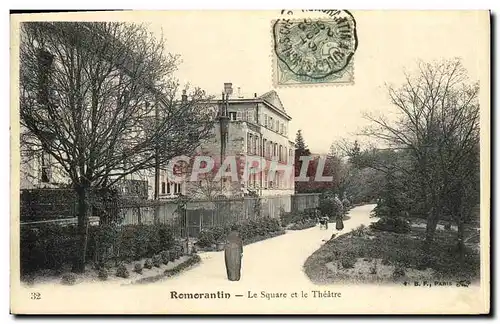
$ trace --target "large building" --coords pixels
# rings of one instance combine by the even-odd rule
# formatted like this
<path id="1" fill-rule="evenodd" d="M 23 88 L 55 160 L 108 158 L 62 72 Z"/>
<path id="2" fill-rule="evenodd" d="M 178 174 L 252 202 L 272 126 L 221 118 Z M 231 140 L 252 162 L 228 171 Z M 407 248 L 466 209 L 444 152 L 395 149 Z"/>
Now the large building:
<path id="1" fill-rule="evenodd" d="M 193 156 L 200 155 L 211 157 L 218 162 L 227 158 L 235 158 L 238 164 L 238 181 L 227 176 L 218 181 L 209 176 L 192 182 L 187 175 L 182 181 L 174 180 L 164 168 L 160 172 L 157 198 L 162 199 L 174 198 L 179 194 L 204 200 L 222 196 L 228 197 L 257 196 L 291 196 L 294 192 L 293 170 L 294 154 L 294 143 L 288 139 L 289 122 L 291 118 L 287 113 L 276 91 L 272 90 L 261 95 L 255 94 L 244 96 L 239 93 L 225 97 L 225 100 L 213 100 L 213 104 L 219 108 L 219 115 L 224 114 L 227 119 L 227 133 L 224 148 L 221 138 L 221 124 L 217 121 L 210 137 L 202 142 L 197 152 L 193 152 Z M 67 186 L 69 180 L 48 155 L 43 154 L 34 159 L 22 154 L 21 173 L 21 189 L 44 188 Z M 122 194 L 134 194 L 138 186 L 146 190 L 149 199 L 155 199 L 155 183 L 154 170 L 126 176 L 120 184 Z M 249 166 L 246 162 L 249 158 L 259 161 L 263 171 L 244 176 Z M 282 169 L 287 165 L 292 171 L 288 174 Z"/>
<path id="2" fill-rule="evenodd" d="M 227 115 L 227 138 L 225 146 L 220 138 L 225 136 L 221 133 L 221 123 L 216 123 L 211 137 L 206 139 L 200 146 L 197 154 L 212 157 L 217 161 L 233 158 L 237 158 L 239 181 L 225 177 L 216 182 L 213 176 L 201 180 L 191 181 L 187 179 L 176 181 L 171 180 L 167 172 L 162 172 L 159 198 L 163 199 L 172 197 L 180 193 L 188 196 L 197 196 L 201 199 L 212 198 L 218 195 L 229 197 L 250 195 L 263 196 L 291 196 L 294 192 L 293 170 L 294 154 L 294 143 L 288 138 L 289 123 L 291 118 L 287 113 L 277 93 L 273 90 L 261 95 L 255 94 L 245 97 L 239 93 L 232 94 L 232 84 L 225 83 L 225 100 L 215 100 L 214 104 L 219 106 L 219 115 Z M 263 171 L 254 173 L 248 172 L 245 176 L 245 167 L 248 171 L 249 164 L 244 162 L 250 158 L 258 161 Z M 291 172 L 287 173 L 283 170 L 287 165 Z"/>

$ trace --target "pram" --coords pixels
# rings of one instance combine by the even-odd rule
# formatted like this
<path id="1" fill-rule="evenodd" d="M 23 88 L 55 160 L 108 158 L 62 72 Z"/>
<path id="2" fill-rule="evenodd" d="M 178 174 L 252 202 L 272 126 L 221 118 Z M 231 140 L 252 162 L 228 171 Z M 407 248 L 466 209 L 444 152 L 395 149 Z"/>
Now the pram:
<path id="1" fill-rule="evenodd" d="M 321 217 L 323 218 L 319 218 L 319 221 L 320 229 L 324 227 L 326 231 L 328 229 L 328 225 L 329 219 L 328 217 Z"/>

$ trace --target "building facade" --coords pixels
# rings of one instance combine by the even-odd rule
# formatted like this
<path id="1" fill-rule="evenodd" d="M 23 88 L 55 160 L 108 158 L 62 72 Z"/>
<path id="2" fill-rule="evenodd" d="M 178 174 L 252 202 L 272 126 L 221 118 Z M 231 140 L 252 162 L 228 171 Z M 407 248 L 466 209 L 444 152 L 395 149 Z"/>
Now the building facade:
<path id="1" fill-rule="evenodd" d="M 219 181 L 212 173 L 202 178 L 198 178 L 192 181 L 188 178 L 192 168 L 188 168 L 188 177 L 174 181 L 169 172 L 163 172 L 160 178 L 161 184 L 160 199 L 166 199 L 181 194 L 202 199 L 210 199 L 219 196 L 229 197 L 254 196 L 291 196 L 294 192 L 293 168 L 294 158 L 294 144 L 288 137 L 289 123 L 292 119 L 287 113 L 277 93 L 273 90 L 259 96 L 255 94 L 250 97 L 244 97 L 238 94 L 227 98 L 225 102 L 215 100 L 214 105 L 220 105 L 219 116 L 224 109 L 228 119 L 226 142 L 223 149 L 222 146 L 224 137 L 221 133 L 221 124 L 216 123 L 211 136 L 202 142 L 196 154 L 211 157 L 216 161 L 229 161 L 234 158 L 237 164 L 238 172 L 238 180 L 231 177 L 222 177 Z M 256 167 L 257 161 L 259 166 L 256 170 L 250 171 L 252 166 Z M 290 171 L 284 171 L 288 167 Z"/>

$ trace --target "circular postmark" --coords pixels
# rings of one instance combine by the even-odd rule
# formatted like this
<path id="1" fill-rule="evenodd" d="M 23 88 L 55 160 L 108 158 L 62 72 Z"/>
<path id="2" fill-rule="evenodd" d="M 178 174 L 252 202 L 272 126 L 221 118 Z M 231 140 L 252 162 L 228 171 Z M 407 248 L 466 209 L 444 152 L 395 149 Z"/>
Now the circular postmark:
<path id="1" fill-rule="evenodd" d="M 293 20 L 283 19 L 276 21 L 273 27 L 274 47 L 277 58 L 294 74 L 315 79 L 322 79 L 345 69 L 349 64 L 357 48 L 358 42 L 356 32 L 356 23 L 352 14 L 345 10 L 340 10 L 330 18 Z"/>

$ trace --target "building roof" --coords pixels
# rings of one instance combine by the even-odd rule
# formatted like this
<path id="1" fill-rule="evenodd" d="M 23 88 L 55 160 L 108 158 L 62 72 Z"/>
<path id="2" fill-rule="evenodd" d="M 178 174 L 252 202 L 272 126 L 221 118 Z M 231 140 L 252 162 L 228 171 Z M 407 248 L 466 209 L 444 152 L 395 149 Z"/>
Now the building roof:
<path id="1" fill-rule="evenodd" d="M 229 103 L 243 103 L 247 102 L 262 103 L 275 112 L 279 114 L 289 120 L 293 119 L 286 112 L 284 106 L 275 90 L 271 90 L 259 96 L 255 92 L 252 97 L 252 95 L 244 95 L 240 93 L 234 93 L 229 99 Z M 218 101 L 216 98 L 215 102 L 220 102 L 220 98 Z"/>

